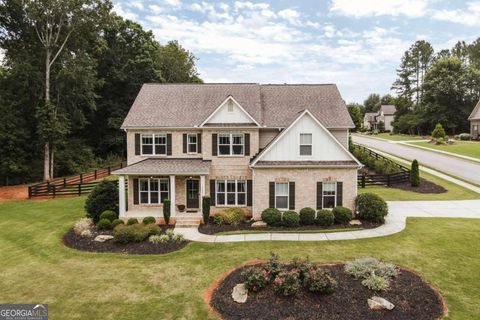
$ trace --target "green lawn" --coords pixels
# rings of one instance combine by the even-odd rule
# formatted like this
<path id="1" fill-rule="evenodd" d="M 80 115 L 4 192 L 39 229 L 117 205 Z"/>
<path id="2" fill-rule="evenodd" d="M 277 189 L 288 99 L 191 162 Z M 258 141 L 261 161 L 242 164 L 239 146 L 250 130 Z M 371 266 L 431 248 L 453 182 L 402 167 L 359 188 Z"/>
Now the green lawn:
<path id="1" fill-rule="evenodd" d="M 391 187 L 390 188 L 382 186 L 368 186 L 365 188 L 359 188 L 358 193 L 373 192 L 379 195 L 388 201 L 392 201 L 397 200 L 401 201 L 414 200 L 459 200 L 480 199 L 480 194 L 477 193 L 471 190 L 424 172 L 421 172 L 421 177 L 444 187 L 447 191 L 446 193 L 434 194 L 425 194 L 407 191 Z"/>
<path id="2" fill-rule="evenodd" d="M 215 234 L 217 235 L 229 235 L 242 234 L 277 233 L 330 233 L 350 231 L 357 231 L 364 230 L 366 229 L 359 227 L 346 228 L 347 228 L 328 229 L 300 230 L 293 230 L 289 231 L 287 230 L 271 231 L 259 229 L 260 230 L 241 230 L 229 231 L 219 232 Z"/>
<path id="3" fill-rule="evenodd" d="M 415 142 L 409 144 L 425 147 L 431 149 L 444 151 L 480 159 L 480 142 L 460 141 L 454 141 L 454 144 L 450 145 L 436 145 L 426 142 Z"/>
<path id="4" fill-rule="evenodd" d="M 480 289 L 478 285 L 480 241 L 480 220 L 460 219 L 409 219 L 406 230 L 392 236 L 372 239 L 324 242 L 266 242 L 215 244 L 192 243 L 180 251 L 162 256 L 86 253 L 64 247 L 61 242 L 62 235 L 82 216 L 84 197 L 43 201 L 21 201 L 0 203 L 0 282 L 2 286 L 0 297 L 1 303 L 49 303 L 50 319 L 213 319 L 203 301 L 203 293 L 212 282 L 229 268 L 254 258 L 267 258 L 271 251 L 278 252 L 285 261 L 299 255 L 308 256 L 315 262 L 345 261 L 364 256 L 373 256 L 400 264 L 420 273 L 443 293 L 450 310 L 450 319 L 475 319 L 480 313 Z"/>
<path id="5" fill-rule="evenodd" d="M 366 136 L 368 137 L 379 138 L 394 141 L 402 141 L 419 140 L 426 139 L 423 137 L 414 135 L 398 134 L 382 133 L 380 133 L 376 135 L 371 135 L 359 134 L 362 136 Z"/>

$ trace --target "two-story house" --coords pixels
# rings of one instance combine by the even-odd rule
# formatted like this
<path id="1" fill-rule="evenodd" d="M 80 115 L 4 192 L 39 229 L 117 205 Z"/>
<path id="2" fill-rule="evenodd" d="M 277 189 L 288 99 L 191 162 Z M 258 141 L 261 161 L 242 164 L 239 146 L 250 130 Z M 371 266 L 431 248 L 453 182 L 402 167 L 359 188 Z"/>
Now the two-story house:
<path id="1" fill-rule="evenodd" d="M 381 106 L 378 112 L 373 112 L 365 113 L 363 123 L 363 127 L 368 130 L 374 130 L 379 128 L 379 122 L 383 122 L 385 131 L 393 131 L 393 124 L 394 118 L 396 111 L 396 105 L 381 105 Z"/>
<path id="2" fill-rule="evenodd" d="M 468 119 L 470 122 L 470 132 L 472 139 L 480 139 L 480 99 L 477 104 L 472 111 Z"/>
<path id="3" fill-rule="evenodd" d="M 284 210 L 299 210 L 304 207 L 327 208 L 342 205 L 353 209 L 357 190 L 357 170 L 362 166 L 348 150 L 349 129 L 355 127 L 336 85 L 263 85 L 252 83 L 232 84 L 145 84 L 140 91 L 121 128 L 127 132 L 127 166 L 113 173 L 119 176 L 120 218 L 152 216 L 162 220 L 162 200 L 169 198 L 173 209 L 172 218 L 178 217 L 183 206 L 187 214 L 201 216 L 201 200 L 204 195 L 210 195 L 212 208 L 211 212 L 228 207 L 242 207 L 257 220 L 265 208 L 274 207 Z M 128 183 L 127 202 L 125 198 L 125 181 L 127 177 Z"/>

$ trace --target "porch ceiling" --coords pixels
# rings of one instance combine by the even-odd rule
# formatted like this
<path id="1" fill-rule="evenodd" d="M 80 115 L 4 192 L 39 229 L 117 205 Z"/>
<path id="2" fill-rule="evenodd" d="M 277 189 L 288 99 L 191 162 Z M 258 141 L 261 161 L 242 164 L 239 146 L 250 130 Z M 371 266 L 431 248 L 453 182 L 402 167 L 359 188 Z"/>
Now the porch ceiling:
<path id="1" fill-rule="evenodd" d="M 210 173 L 211 161 L 209 160 L 204 160 L 196 158 L 195 159 L 173 158 L 164 158 L 160 159 L 156 158 L 149 158 L 117 170 L 113 171 L 112 174 L 121 175 L 199 175 L 206 175 Z"/>

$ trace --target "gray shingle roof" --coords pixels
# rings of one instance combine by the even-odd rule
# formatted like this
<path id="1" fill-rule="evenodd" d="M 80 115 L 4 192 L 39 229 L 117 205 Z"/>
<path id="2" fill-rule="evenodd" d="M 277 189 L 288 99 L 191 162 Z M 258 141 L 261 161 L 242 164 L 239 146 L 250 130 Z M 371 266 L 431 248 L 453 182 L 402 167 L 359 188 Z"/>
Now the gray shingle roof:
<path id="1" fill-rule="evenodd" d="M 258 161 L 255 165 L 255 167 L 259 167 L 282 166 L 318 166 L 320 167 L 325 166 L 331 167 L 352 166 L 358 166 L 358 163 L 352 160 L 347 160 L 343 161 Z"/>
<path id="2" fill-rule="evenodd" d="M 381 112 L 382 110 L 384 114 L 387 115 L 391 115 L 395 114 L 396 110 L 396 109 L 395 105 L 382 105 L 380 109 Z"/>
<path id="3" fill-rule="evenodd" d="M 208 174 L 210 171 L 211 161 L 199 159 L 183 159 L 173 158 L 163 159 L 149 158 L 117 170 L 113 171 L 112 174 L 131 174 L 164 175 L 176 174 L 177 175 L 186 174 L 184 175 L 193 174 Z"/>
<path id="4" fill-rule="evenodd" d="M 211 84 L 147 84 L 143 85 L 121 128 L 150 127 L 191 127 L 198 126 L 230 95 L 258 122 L 263 126 L 272 127 L 285 127 L 305 109 L 309 109 L 319 120 L 323 125 L 329 128 L 338 127 L 355 127 L 344 102 L 336 86 L 332 84 L 325 84 L 311 85 L 307 84 L 291 85 L 263 85 L 251 83 Z"/>

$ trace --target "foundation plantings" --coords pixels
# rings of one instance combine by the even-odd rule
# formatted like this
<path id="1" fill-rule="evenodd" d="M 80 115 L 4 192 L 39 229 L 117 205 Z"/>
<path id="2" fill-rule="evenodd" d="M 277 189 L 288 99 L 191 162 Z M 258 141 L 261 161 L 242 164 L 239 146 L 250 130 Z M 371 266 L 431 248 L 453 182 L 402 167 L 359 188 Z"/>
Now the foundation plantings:
<path id="1" fill-rule="evenodd" d="M 364 319 L 433 319 L 441 319 L 445 314 L 446 307 L 439 293 L 415 273 L 395 265 L 372 258 L 361 258 L 345 264 L 341 263 L 324 265 L 315 264 L 308 259 L 296 258 L 289 262 L 284 263 L 273 253 L 271 258 L 265 262 L 251 263 L 237 268 L 222 277 L 208 302 L 216 313 L 223 319 L 343 319 L 347 320 Z M 238 288 L 242 289 L 242 299 L 239 299 Z"/>

